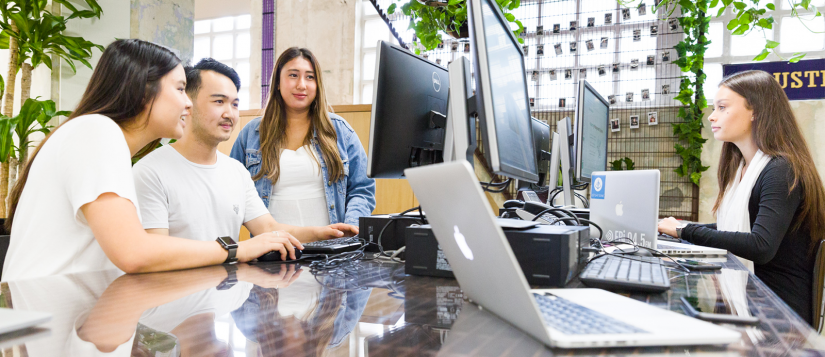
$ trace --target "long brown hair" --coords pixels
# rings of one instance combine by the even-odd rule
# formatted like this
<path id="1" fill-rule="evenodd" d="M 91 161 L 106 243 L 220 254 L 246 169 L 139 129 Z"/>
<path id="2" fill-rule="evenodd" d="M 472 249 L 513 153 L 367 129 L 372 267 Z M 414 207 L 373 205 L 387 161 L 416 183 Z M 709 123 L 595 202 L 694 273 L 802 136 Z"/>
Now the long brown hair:
<path id="1" fill-rule="evenodd" d="M 813 233 L 822 231 L 825 225 L 825 190 L 812 158 L 810 151 L 798 125 L 787 96 L 774 77 L 767 72 L 754 70 L 737 73 L 724 78 L 718 86 L 724 86 L 745 98 L 747 108 L 753 111 L 752 133 L 753 140 L 759 149 L 768 156 L 784 158 L 790 165 L 793 175 L 793 179 L 789 186 L 789 193 L 799 185 L 803 193 L 800 213 L 791 224 L 792 230 L 796 230 L 804 224 L 811 228 L 813 243 L 820 239 Z M 735 144 L 728 142 L 723 142 L 718 171 L 719 192 L 713 210 L 714 215 L 720 206 L 726 190 L 734 179 L 743 155 Z"/>
<path id="2" fill-rule="evenodd" d="M 107 46 L 94 70 L 86 89 L 77 107 L 64 123 L 49 134 L 36 148 L 21 172 L 20 177 L 9 196 L 10 209 L 5 224 L 6 231 L 11 232 L 12 223 L 21 196 L 26 184 L 31 167 L 41 149 L 51 135 L 68 122 L 80 116 L 90 114 L 100 114 L 107 117 L 123 128 L 133 126 L 140 115 L 148 106 L 148 113 L 151 114 L 152 105 L 160 89 L 160 80 L 181 63 L 179 58 L 167 48 L 145 41 L 134 39 L 122 39 L 114 42 Z M 142 149 L 136 156 L 144 155 L 157 145 L 157 139 Z"/>
<path id="3" fill-rule="evenodd" d="M 328 170 L 330 181 L 337 181 L 344 176 L 343 162 L 337 148 L 337 134 L 328 113 L 331 109 L 327 103 L 320 64 L 310 50 L 305 48 L 292 47 L 282 53 L 275 64 L 275 69 L 271 79 L 271 87 L 269 97 L 259 129 L 262 161 L 262 170 L 252 178 L 256 181 L 266 176 L 273 184 L 278 181 L 280 174 L 279 162 L 280 156 L 280 150 L 286 146 L 286 105 L 279 91 L 280 75 L 285 65 L 293 59 L 301 57 L 310 62 L 315 73 L 317 89 L 315 98 L 311 104 L 309 112 L 310 128 L 304 140 L 304 145 L 309 145 L 313 137 L 313 133 L 317 133 L 318 141 L 324 161 Z"/>

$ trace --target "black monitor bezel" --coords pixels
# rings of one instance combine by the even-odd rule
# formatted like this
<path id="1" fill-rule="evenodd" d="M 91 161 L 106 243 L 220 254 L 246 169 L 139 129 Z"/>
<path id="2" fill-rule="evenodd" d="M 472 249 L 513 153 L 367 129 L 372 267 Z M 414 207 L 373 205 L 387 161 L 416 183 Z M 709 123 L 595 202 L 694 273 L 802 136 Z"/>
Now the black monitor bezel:
<path id="1" fill-rule="evenodd" d="M 489 90 L 484 90 L 491 88 L 491 84 L 488 63 L 486 55 L 486 40 L 481 12 L 477 10 L 476 6 L 482 6 L 481 1 L 486 1 L 490 7 L 494 9 L 499 23 L 506 28 L 511 42 L 521 55 L 521 74 L 525 73 L 524 53 L 522 47 L 509 27 L 509 23 L 500 10 L 496 2 L 491 0 L 469 0 L 467 4 L 468 8 L 468 19 L 470 39 L 475 46 L 471 46 L 471 55 L 473 56 L 474 78 L 476 85 L 475 102 L 476 100 L 477 115 L 481 129 L 485 159 L 494 173 L 527 182 L 537 183 L 539 178 L 537 160 L 534 153 L 533 173 L 526 171 L 501 162 L 496 134 L 495 121 L 493 117 L 492 100 Z M 532 114 L 530 108 L 526 77 L 525 75 L 524 85 L 525 105 L 530 115 L 526 118 L 529 127 L 532 128 Z M 535 148 L 531 131 L 530 137 L 524 139 L 530 141 L 530 147 Z"/>
<path id="2" fill-rule="evenodd" d="M 577 182 L 591 183 L 591 177 L 582 175 L 582 144 L 583 116 L 584 96 L 585 90 L 591 91 L 594 96 L 599 99 L 608 110 L 605 119 L 605 130 L 604 139 L 606 144 L 608 137 L 607 123 L 609 125 L 610 109 L 609 102 L 589 83 L 585 80 L 580 80 L 578 91 L 578 96 L 575 119 L 575 166 L 575 178 Z M 605 169 L 601 171 L 607 170 L 607 155 L 605 155 L 604 165 Z"/>

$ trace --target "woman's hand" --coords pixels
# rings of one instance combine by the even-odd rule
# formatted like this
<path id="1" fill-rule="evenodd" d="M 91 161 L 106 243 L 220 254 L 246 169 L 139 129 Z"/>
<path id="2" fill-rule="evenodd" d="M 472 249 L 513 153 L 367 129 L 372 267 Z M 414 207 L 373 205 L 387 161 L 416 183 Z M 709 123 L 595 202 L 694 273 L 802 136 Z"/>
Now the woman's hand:
<path id="1" fill-rule="evenodd" d="M 271 251 L 280 251 L 282 260 L 295 260 L 296 258 L 294 251 L 296 247 L 301 250 L 305 249 L 298 239 L 285 231 L 276 231 L 261 234 L 250 239 L 240 242 L 236 255 L 240 263 L 248 262 L 261 256 Z"/>
<path id="2" fill-rule="evenodd" d="M 341 223 L 337 223 L 326 226 L 320 227 L 315 227 L 314 236 L 315 240 L 324 240 L 343 237 L 351 237 L 357 235 L 359 231 L 358 228 L 352 225 Z"/>
<path id="3" fill-rule="evenodd" d="M 658 225 L 658 232 L 669 235 L 673 237 L 677 237 L 678 238 L 677 234 L 676 229 L 681 223 L 673 217 L 668 217 L 668 218 L 661 220 Z"/>

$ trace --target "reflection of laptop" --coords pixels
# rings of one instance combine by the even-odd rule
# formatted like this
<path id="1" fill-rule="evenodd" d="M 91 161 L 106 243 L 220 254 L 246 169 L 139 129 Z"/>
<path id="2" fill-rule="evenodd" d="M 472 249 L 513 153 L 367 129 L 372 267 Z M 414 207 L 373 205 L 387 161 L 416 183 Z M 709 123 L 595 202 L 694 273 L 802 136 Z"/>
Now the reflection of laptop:
<path id="1" fill-rule="evenodd" d="M 50 321 L 52 316 L 48 313 L 20 310 L 16 310 L 4 308 L 0 308 L 0 334 L 19 330 L 31 327 Z"/>
<path id="2" fill-rule="evenodd" d="M 602 346 L 647 346 L 717 344 L 727 344 L 739 340 L 741 334 L 718 326 L 599 289 L 553 289 L 531 290 L 510 247 L 487 202 L 472 168 L 466 161 L 426 166 L 405 170 L 406 176 L 422 206 L 428 213 L 427 218 L 439 243 L 447 257 L 462 290 L 469 299 L 549 346 L 571 348 Z"/>
<path id="3" fill-rule="evenodd" d="M 659 241 L 658 237 L 660 178 L 660 172 L 656 170 L 635 170 L 625 171 L 594 172 L 591 181 L 591 220 L 600 226 L 604 233 L 603 240 L 608 241 L 624 237 L 632 239 L 635 243 L 650 248 L 654 248 L 666 254 L 673 256 L 690 256 L 727 255 L 727 250 L 679 243 Z"/>

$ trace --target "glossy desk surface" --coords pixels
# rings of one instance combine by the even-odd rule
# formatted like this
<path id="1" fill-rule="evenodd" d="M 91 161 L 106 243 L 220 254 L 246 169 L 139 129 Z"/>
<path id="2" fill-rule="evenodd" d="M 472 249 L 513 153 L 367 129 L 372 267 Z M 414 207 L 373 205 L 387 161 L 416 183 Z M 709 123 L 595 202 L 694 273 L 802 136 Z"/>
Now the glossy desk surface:
<path id="1" fill-rule="evenodd" d="M 753 328 L 732 327 L 743 333 L 741 341 L 728 346 L 633 348 L 597 350 L 571 350 L 549 349 L 495 316 L 465 300 L 455 280 L 404 275 L 404 265 L 387 261 L 371 261 L 335 271 L 315 273 L 306 267 L 268 263 L 238 266 L 238 284 L 217 289 L 228 273 L 221 266 L 166 273 L 126 275 L 113 270 L 0 283 L 0 304 L 15 309 L 46 311 L 55 315 L 52 321 L 38 328 L 0 336 L 0 350 L 3 356 L 226 356 L 424 356 L 435 355 L 480 356 L 589 355 L 769 356 L 824 355 L 825 342 L 753 275 L 746 272 L 739 261 L 729 255 L 722 272 L 687 275 L 676 270 L 670 270 L 671 290 L 661 294 L 632 294 L 628 296 L 662 308 L 682 313 L 679 297 L 685 295 L 695 296 L 701 290 L 717 293 L 723 290 L 744 292 L 750 312 L 762 320 Z"/>

